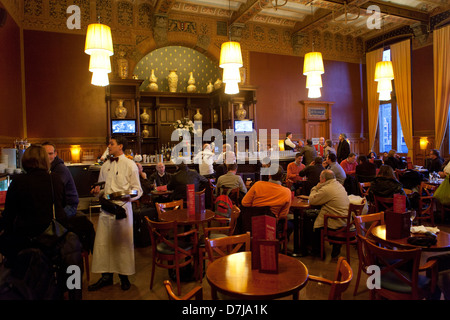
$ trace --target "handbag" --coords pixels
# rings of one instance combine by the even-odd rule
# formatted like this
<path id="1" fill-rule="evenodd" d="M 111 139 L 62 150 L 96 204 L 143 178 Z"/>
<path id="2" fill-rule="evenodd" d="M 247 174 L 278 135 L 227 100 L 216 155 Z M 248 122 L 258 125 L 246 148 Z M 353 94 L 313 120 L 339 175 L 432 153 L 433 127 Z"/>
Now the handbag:
<path id="1" fill-rule="evenodd" d="M 33 239 L 35 243 L 37 243 L 46 247 L 51 247 L 55 245 L 58 241 L 60 239 L 66 235 L 68 231 L 63 225 L 56 220 L 55 208 L 54 199 L 53 185 L 51 176 L 50 174 L 50 179 L 52 190 L 52 198 L 53 202 L 52 205 L 53 217 L 49 225 L 45 230 L 45 231 L 38 236 Z"/>
<path id="2" fill-rule="evenodd" d="M 442 182 L 436 190 L 433 196 L 436 199 L 443 205 L 450 205 L 450 182 L 449 180 L 450 176 L 448 175 L 447 175 L 443 182 Z"/>

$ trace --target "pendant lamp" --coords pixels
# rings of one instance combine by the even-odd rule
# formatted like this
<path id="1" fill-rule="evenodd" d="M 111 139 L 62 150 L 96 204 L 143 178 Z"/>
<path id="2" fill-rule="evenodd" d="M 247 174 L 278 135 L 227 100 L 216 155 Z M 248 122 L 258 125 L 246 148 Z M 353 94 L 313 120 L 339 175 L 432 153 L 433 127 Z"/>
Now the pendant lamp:
<path id="1" fill-rule="evenodd" d="M 97 86 L 101 86 L 103 87 L 108 85 L 109 83 L 108 72 L 99 71 L 95 71 L 92 75 L 91 84 Z"/>
<path id="2" fill-rule="evenodd" d="M 391 100 L 392 82 L 390 81 L 394 79 L 392 61 L 381 61 L 376 63 L 374 80 L 378 82 L 377 85 L 377 91 L 379 94 L 379 101 L 387 101 Z"/>
<path id="3" fill-rule="evenodd" d="M 243 61 L 241 51 L 240 43 L 235 41 L 230 41 L 223 43 L 221 47 L 220 60 L 219 66 L 222 68 L 235 67 L 239 68 L 243 66 Z"/>
<path id="4" fill-rule="evenodd" d="M 321 92 L 320 87 L 311 87 L 313 88 L 308 88 L 308 98 L 317 98 L 321 97 Z"/>
<path id="5" fill-rule="evenodd" d="M 240 72 L 238 67 L 228 67 L 223 69 L 223 77 L 222 81 L 225 83 L 234 82 L 238 83 L 241 82 Z"/>
<path id="6" fill-rule="evenodd" d="M 313 73 L 322 74 L 324 74 L 324 67 L 323 63 L 322 54 L 319 52 L 310 52 L 305 55 L 304 59 L 303 74 L 306 75 Z"/>
<path id="7" fill-rule="evenodd" d="M 237 82 L 227 82 L 229 83 L 225 83 L 225 87 L 224 92 L 227 94 L 235 94 L 239 93 L 239 87 Z"/>
<path id="8" fill-rule="evenodd" d="M 98 51 L 102 51 L 107 52 L 110 56 L 114 55 L 112 38 L 111 31 L 110 27 L 106 25 L 98 23 L 95 23 L 88 25 L 87 34 L 86 33 L 85 52 L 86 54 L 90 55 L 94 52 Z"/>

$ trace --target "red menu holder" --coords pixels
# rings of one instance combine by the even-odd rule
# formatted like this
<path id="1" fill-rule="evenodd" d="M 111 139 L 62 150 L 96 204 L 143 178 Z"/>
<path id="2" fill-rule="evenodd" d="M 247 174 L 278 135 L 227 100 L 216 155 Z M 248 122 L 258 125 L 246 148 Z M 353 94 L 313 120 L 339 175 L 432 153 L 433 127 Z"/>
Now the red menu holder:
<path id="1" fill-rule="evenodd" d="M 386 236 L 387 239 L 398 239 L 405 238 L 410 236 L 410 228 L 411 224 L 410 215 L 410 211 L 406 211 L 401 213 L 398 213 L 388 208 L 385 212 Z"/>
<path id="2" fill-rule="evenodd" d="M 276 241 L 276 218 L 272 216 L 265 215 L 261 215 L 252 217 L 252 269 L 260 269 L 261 264 L 260 257 L 260 248 L 258 244 L 258 240 L 269 240 Z"/>
<path id="3" fill-rule="evenodd" d="M 259 272 L 264 273 L 278 273 L 278 262 L 279 240 L 259 240 L 255 240 L 255 244 L 259 253 Z"/>
<path id="4" fill-rule="evenodd" d="M 195 215 L 195 211 L 196 207 L 195 202 L 195 185 L 193 184 L 189 184 L 186 186 L 187 202 L 187 207 L 188 215 Z"/>
<path id="5" fill-rule="evenodd" d="M 394 194 L 393 197 L 393 211 L 396 213 L 402 213 L 406 211 L 406 195 L 396 194 Z"/>
<path id="6" fill-rule="evenodd" d="M 204 214 L 206 213 L 205 198 L 205 194 L 196 194 L 195 197 L 195 213 L 198 214 Z"/>

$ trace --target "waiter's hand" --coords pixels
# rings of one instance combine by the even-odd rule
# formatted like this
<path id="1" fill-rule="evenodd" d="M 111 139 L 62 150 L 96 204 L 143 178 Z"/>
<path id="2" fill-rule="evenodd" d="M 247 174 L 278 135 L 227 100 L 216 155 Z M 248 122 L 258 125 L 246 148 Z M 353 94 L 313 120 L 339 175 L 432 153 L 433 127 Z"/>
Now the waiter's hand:
<path id="1" fill-rule="evenodd" d="M 102 187 L 98 185 L 96 186 L 95 187 L 91 189 L 91 194 L 96 195 L 98 195 L 100 192 L 101 188 Z"/>

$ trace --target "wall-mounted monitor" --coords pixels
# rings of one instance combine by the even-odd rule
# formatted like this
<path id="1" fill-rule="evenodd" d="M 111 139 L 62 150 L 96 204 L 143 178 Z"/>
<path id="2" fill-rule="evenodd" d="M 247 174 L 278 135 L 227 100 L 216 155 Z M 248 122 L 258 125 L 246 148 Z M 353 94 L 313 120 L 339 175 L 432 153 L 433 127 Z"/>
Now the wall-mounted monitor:
<path id="1" fill-rule="evenodd" d="M 234 131 L 237 133 L 248 132 L 252 132 L 253 130 L 253 120 L 235 120 L 234 123 Z"/>
<path id="2" fill-rule="evenodd" d="M 116 120 L 112 120 L 111 127 L 112 134 L 116 134 L 135 135 L 136 133 L 136 122 L 135 120 L 123 119 L 114 119 Z"/>

